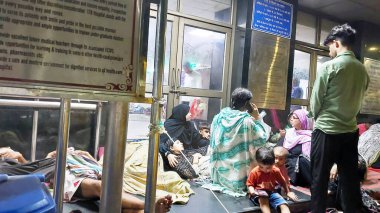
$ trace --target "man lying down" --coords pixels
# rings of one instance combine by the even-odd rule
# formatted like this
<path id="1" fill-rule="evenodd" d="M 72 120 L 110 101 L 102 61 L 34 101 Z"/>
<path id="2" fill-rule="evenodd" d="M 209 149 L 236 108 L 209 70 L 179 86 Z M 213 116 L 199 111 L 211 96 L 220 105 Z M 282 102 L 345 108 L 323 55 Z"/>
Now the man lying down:
<path id="1" fill-rule="evenodd" d="M 88 152 L 70 149 L 68 151 L 65 176 L 64 197 L 64 202 L 74 201 L 80 199 L 99 199 L 101 196 L 101 187 L 102 167 Z M 46 182 L 52 183 L 55 166 L 55 151 L 48 154 L 46 159 L 39 160 L 32 162 L 28 162 L 21 153 L 16 151 L 9 147 L 0 147 L 0 174 L 17 175 L 21 175 L 37 173 L 41 173 L 45 174 Z M 130 194 L 123 191 L 122 196 L 122 212 L 143 212 L 145 202 Z M 157 198 L 155 206 L 156 210 L 155 212 L 169 212 L 173 201 L 171 195 L 167 195 Z"/>

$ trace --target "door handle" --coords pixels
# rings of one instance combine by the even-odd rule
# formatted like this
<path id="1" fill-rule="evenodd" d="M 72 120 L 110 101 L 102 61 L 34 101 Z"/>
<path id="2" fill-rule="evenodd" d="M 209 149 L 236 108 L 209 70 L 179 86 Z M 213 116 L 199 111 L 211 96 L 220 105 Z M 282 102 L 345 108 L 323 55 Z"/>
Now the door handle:
<path id="1" fill-rule="evenodd" d="M 178 68 L 176 73 L 177 79 L 176 83 L 179 83 L 177 84 L 179 85 L 176 84 L 176 89 L 178 90 L 180 88 L 181 82 L 181 72 L 179 68 Z"/>
<path id="2" fill-rule="evenodd" d="M 172 81 L 171 88 L 174 89 L 176 88 L 176 77 L 175 68 L 172 68 L 172 73 L 174 74 L 171 74 L 175 76 L 172 77 Z"/>
<path id="3" fill-rule="evenodd" d="M 176 93 L 181 94 L 187 94 L 187 92 L 184 92 L 177 89 L 173 89 L 168 92 L 170 93 L 175 93 L 178 94 Z"/>
<path id="4" fill-rule="evenodd" d="M 178 91 L 176 94 L 178 100 L 181 95 L 186 95 L 187 93 L 188 92 L 184 92 L 179 90 Z"/>
<path id="5" fill-rule="evenodd" d="M 170 92 L 168 93 L 172 93 L 176 94 L 180 92 L 179 90 L 173 89 L 168 91 Z"/>
<path id="6" fill-rule="evenodd" d="M 184 92 L 177 89 L 173 89 L 168 92 L 171 93 L 176 94 L 176 95 L 177 100 L 180 96 L 181 95 L 186 95 L 187 93 L 188 92 Z"/>

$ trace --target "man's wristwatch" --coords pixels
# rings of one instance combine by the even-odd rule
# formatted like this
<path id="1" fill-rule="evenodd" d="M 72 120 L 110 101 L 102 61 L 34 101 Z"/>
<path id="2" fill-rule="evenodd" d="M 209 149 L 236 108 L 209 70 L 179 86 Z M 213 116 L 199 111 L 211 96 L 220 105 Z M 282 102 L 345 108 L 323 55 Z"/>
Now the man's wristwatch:
<path id="1" fill-rule="evenodd" d="M 169 151 L 165 152 L 165 157 L 168 157 L 169 153 L 170 155 L 171 153 L 172 152 Z"/>

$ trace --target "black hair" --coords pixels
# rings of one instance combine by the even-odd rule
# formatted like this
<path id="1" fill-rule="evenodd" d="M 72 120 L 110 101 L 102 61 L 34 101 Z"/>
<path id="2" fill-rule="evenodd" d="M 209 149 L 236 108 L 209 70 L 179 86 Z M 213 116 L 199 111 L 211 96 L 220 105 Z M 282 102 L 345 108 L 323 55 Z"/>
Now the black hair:
<path id="1" fill-rule="evenodd" d="M 255 157 L 257 162 L 262 164 L 265 165 L 274 165 L 275 163 L 275 157 L 273 149 L 270 149 L 265 147 L 261 147 L 256 151 L 256 155 Z"/>
<path id="2" fill-rule="evenodd" d="M 380 118 L 375 118 L 377 119 L 374 119 L 372 124 L 379 124 L 380 122 Z"/>
<path id="3" fill-rule="evenodd" d="M 173 138 L 172 137 L 173 141 L 169 139 L 165 142 L 168 149 L 169 148 L 170 150 L 170 146 L 171 148 L 174 144 L 174 142 L 172 142 L 177 140 L 177 138 Z"/>
<path id="4" fill-rule="evenodd" d="M 346 23 L 347 24 L 339 25 L 333 27 L 329 34 L 324 41 L 323 45 L 324 44 L 326 46 L 334 40 L 338 40 L 341 41 L 342 45 L 347 46 L 353 46 L 354 42 L 355 44 L 356 36 L 356 30 Z"/>
<path id="5" fill-rule="evenodd" d="M 299 86 L 300 83 L 300 79 L 298 77 L 294 77 L 292 81 L 293 82 L 295 83 L 295 86 Z"/>
<path id="6" fill-rule="evenodd" d="M 198 129 L 201 130 L 206 129 L 210 129 L 210 125 L 206 122 L 200 122 L 199 125 Z"/>
<path id="7" fill-rule="evenodd" d="M 0 147 L 9 147 L 14 150 L 20 152 L 21 152 L 25 151 L 26 147 L 25 148 L 25 143 L 22 142 L 19 138 L 15 132 L 8 130 L 7 131 L 1 132 L 0 135 L 0 139 L 1 143 Z"/>
<path id="8" fill-rule="evenodd" d="M 363 157 L 359 155 L 358 158 L 358 172 L 360 180 L 360 181 L 364 181 L 365 179 L 365 178 L 367 171 L 367 166 L 365 161 Z"/>
<path id="9" fill-rule="evenodd" d="M 248 101 L 250 101 L 251 100 L 253 96 L 251 92 L 247 89 L 243 88 L 236 88 L 232 93 L 231 97 L 231 101 L 232 109 L 239 109 L 246 105 Z"/>

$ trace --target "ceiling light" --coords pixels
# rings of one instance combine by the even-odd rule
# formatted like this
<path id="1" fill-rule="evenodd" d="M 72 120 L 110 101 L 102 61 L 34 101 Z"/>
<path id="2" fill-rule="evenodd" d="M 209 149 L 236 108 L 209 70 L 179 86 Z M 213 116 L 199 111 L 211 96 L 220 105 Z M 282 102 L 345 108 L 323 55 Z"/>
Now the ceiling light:
<path id="1" fill-rule="evenodd" d="M 376 51 L 380 49 L 377 47 L 371 47 L 367 50 L 372 51 Z"/>

